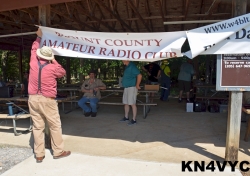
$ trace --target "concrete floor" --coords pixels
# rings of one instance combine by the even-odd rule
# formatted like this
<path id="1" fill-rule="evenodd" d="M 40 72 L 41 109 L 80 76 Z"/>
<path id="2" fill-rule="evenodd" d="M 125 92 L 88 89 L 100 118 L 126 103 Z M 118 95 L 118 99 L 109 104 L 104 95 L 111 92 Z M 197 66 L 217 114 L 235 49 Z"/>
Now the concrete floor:
<path id="1" fill-rule="evenodd" d="M 157 101 L 158 106 L 151 107 L 151 110 L 146 119 L 143 119 L 142 107 L 138 107 L 137 125 L 129 126 L 126 123 L 118 122 L 124 115 L 122 106 L 101 105 L 98 111 L 97 117 L 84 117 L 81 110 L 79 108 L 67 114 L 61 114 L 63 137 L 65 141 L 65 149 L 70 150 L 74 153 L 96 156 L 100 156 L 147 161 L 154 162 L 175 163 L 179 164 L 183 161 L 204 161 L 208 164 L 212 160 L 223 161 L 225 156 L 226 133 L 227 113 L 196 112 L 190 113 L 185 112 L 186 106 L 185 102 L 177 103 L 177 99 L 171 99 L 167 102 Z M 7 120 L 7 125 L 4 120 L 0 125 L 0 143 L 31 147 L 33 142 L 31 133 L 18 136 L 13 135 L 12 121 Z M 238 161 L 250 160 L 250 142 L 243 141 L 246 128 L 246 123 L 241 123 L 240 148 L 238 156 Z M 29 120 L 21 120 L 16 123 L 22 129 L 28 126 Z"/>

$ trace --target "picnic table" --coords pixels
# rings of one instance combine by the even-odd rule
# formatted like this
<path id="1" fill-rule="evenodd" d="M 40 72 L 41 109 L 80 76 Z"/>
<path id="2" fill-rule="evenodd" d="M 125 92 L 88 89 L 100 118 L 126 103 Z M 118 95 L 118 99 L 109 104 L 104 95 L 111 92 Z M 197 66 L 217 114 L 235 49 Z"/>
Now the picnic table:
<path id="1" fill-rule="evenodd" d="M 80 92 L 80 88 L 78 87 L 60 87 L 56 89 L 58 90 L 56 91 L 61 92 L 68 92 L 70 93 L 70 97 L 68 97 L 68 102 L 72 103 L 71 104 L 71 109 L 72 111 L 72 106 L 73 102 L 75 102 L 75 107 L 77 106 L 76 103 L 76 101 L 73 101 L 78 97 L 78 93 Z M 64 110 L 64 102 L 63 104 L 63 112 Z"/>
<path id="2" fill-rule="evenodd" d="M 111 97 L 109 96 L 119 93 L 123 93 L 124 89 L 125 88 L 108 88 L 104 90 L 100 90 L 101 92 L 105 92 L 109 94 L 102 96 L 102 97 L 98 103 L 99 105 L 103 104 L 104 105 L 124 105 L 121 101 L 119 102 L 115 102 L 111 99 L 108 100 L 110 101 L 104 101 L 109 98 Z M 145 101 L 140 101 L 142 100 L 137 99 L 138 102 L 137 105 L 145 107 L 143 109 L 143 117 L 146 118 L 148 113 L 150 110 L 150 106 L 155 106 L 158 104 L 156 103 L 150 103 L 149 100 L 149 93 L 156 93 L 159 91 L 149 90 L 144 90 L 143 88 L 139 90 L 138 89 L 138 93 L 142 93 L 145 94 Z M 74 97 L 78 94 L 77 93 L 81 92 L 81 91 L 80 87 L 62 87 L 57 89 L 58 92 L 66 91 L 70 92 L 70 97 Z M 72 98 L 71 105 L 72 107 L 72 103 L 75 102 L 75 106 L 78 101 Z"/>
<path id="3" fill-rule="evenodd" d="M 8 106 L 9 114 L 0 114 L 0 119 L 6 119 L 4 120 L 11 119 L 13 120 L 13 125 L 14 133 L 16 136 L 32 131 L 33 124 L 32 121 L 30 113 L 14 103 L 15 102 L 26 102 L 26 105 L 27 107 L 28 97 L 12 97 L 10 98 L 0 98 L 0 101 L 7 101 L 6 105 Z M 24 119 L 26 118 L 30 118 L 30 126 L 27 130 L 19 132 L 16 129 L 16 121 L 20 119 Z M 51 149 L 51 140 L 50 133 L 47 122 L 45 122 L 45 148 L 50 149 Z M 72 106 L 71 105 L 71 110 L 67 112 L 64 111 L 64 102 L 71 101 L 77 97 L 78 96 L 69 96 L 71 97 L 60 98 L 56 98 L 57 102 L 61 102 L 63 106 L 63 112 L 67 113 L 71 111 L 72 110 Z M 20 113 L 16 114 L 13 113 L 13 106 L 14 106 L 20 109 L 21 111 Z"/>
<path id="4" fill-rule="evenodd" d="M 150 103 L 149 100 L 149 93 L 156 93 L 159 91 L 151 90 L 144 90 L 143 88 L 139 90 L 138 89 L 138 93 L 142 93 L 145 94 L 145 101 L 140 101 L 142 100 L 137 99 L 138 103 L 135 103 L 139 106 L 143 106 L 143 118 L 146 118 L 150 110 L 150 106 L 155 106 L 158 104 L 156 103 Z M 102 92 L 108 92 L 108 94 L 104 96 L 102 96 L 101 101 L 100 99 L 99 104 L 114 105 L 125 105 L 121 102 L 106 102 L 102 100 L 106 99 L 112 95 L 118 93 L 123 93 L 124 89 L 125 88 L 108 88 L 104 90 L 99 90 Z"/>
<path id="5" fill-rule="evenodd" d="M 206 104 L 209 104 L 209 101 L 212 100 L 218 100 L 227 102 L 228 100 L 228 92 L 222 91 L 217 91 L 216 89 L 216 85 L 206 84 L 202 85 L 196 85 L 192 86 L 195 88 L 193 89 L 194 99 L 206 100 L 204 101 L 208 103 Z"/>
<path id="6" fill-rule="evenodd" d="M 31 131 L 33 126 L 31 116 L 28 111 L 22 108 L 21 105 L 17 105 L 17 104 L 13 102 L 27 101 L 26 98 L 14 97 L 10 97 L 12 98 L 0 98 L 0 101 L 5 101 L 6 107 L 8 107 L 8 114 L 0 114 L 0 119 L 5 119 L 3 120 L 12 119 L 13 121 L 13 126 L 14 134 L 17 136 Z M 27 119 L 25 118 L 30 118 L 30 125 L 28 129 L 20 132 L 17 131 L 16 121 L 20 119 Z M 15 114 L 14 112 L 13 114 L 13 106 L 18 108 L 19 110 L 19 112 Z"/>

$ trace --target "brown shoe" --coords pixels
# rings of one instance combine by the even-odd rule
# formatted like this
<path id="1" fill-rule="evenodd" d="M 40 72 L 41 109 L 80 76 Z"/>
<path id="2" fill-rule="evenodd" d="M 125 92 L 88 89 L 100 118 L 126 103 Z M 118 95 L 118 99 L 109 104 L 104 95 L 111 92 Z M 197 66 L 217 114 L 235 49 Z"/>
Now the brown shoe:
<path id="1" fill-rule="evenodd" d="M 69 156 L 71 153 L 70 151 L 64 151 L 61 155 L 52 157 L 55 159 L 58 159 Z"/>
<path id="2" fill-rule="evenodd" d="M 37 163 L 41 163 L 45 157 L 45 156 L 41 157 L 36 157 L 36 161 Z"/>

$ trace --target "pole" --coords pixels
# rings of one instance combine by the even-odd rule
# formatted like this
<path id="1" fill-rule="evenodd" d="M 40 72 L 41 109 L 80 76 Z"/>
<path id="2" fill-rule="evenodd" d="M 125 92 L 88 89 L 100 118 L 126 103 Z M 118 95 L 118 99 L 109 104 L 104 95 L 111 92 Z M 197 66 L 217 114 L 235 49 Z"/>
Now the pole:
<path id="1" fill-rule="evenodd" d="M 241 118 L 242 104 L 242 92 L 240 91 L 231 91 L 230 93 L 229 106 L 228 110 L 227 129 L 226 143 L 225 160 L 227 161 L 231 161 L 233 162 L 238 161 L 238 153 L 239 149 L 240 133 Z M 246 9 L 247 1 L 245 0 L 233 0 L 233 14 L 235 17 L 246 13 Z"/>
<path id="2" fill-rule="evenodd" d="M 20 33 L 14 34 L 0 35 L 0 38 L 11 37 L 19 36 L 26 35 L 32 35 L 37 33 L 35 32 L 27 32 L 25 33 Z"/>

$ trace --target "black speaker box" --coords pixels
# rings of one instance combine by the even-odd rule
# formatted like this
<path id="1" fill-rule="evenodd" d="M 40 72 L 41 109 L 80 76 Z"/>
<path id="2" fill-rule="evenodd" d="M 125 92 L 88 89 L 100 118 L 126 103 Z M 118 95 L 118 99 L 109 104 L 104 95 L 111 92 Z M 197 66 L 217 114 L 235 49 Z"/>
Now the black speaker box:
<path id="1" fill-rule="evenodd" d="M 13 97 L 13 94 L 11 94 L 12 92 L 12 88 L 7 86 L 3 87 L 0 87 L 0 98 L 8 98 Z"/>
<path id="2" fill-rule="evenodd" d="M 194 112 L 206 112 L 206 104 L 203 102 L 194 102 Z"/>

